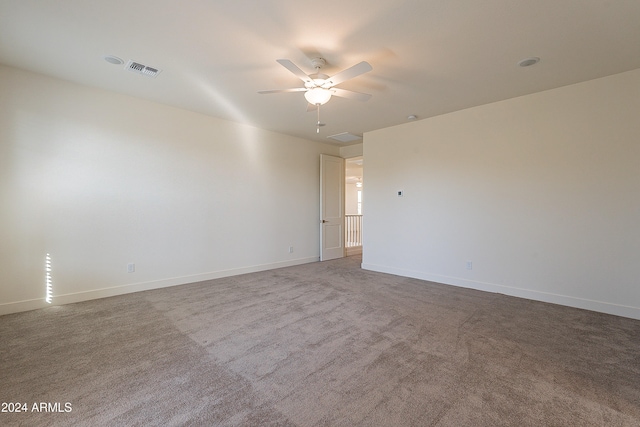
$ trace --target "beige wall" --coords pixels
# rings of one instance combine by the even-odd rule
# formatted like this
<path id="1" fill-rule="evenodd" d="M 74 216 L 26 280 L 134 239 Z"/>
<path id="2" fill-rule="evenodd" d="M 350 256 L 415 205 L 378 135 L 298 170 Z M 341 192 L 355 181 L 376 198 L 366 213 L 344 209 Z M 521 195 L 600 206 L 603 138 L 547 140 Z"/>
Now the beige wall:
<path id="1" fill-rule="evenodd" d="M 319 153 L 338 155 L 340 148 L 265 131 L 215 118 L 0 66 L 0 293 L 0 314 L 44 306 L 45 284 L 44 261 L 46 253 L 51 254 L 54 303 L 62 303 L 317 260 L 319 256 Z M 128 263 L 135 263 L 136 273 L 127 273 Z"/>
<path id="2" fill-rule="evenodd" d="M 0 314 L 45 306 L 44 256 L 51 253 L 54 304 L 80 300 L 311 261 L 318 259 L 318 154 L 348 155 L 336 147 L 290 137 L 223 120 L 0 66 Z M 636 265 L 640 247 L 640 145 L 637 137 L 640 133 L 640 70 L 365 134 L 367 205 L 363 264 L 365 268 L 640 318 L 640 289 Z M 126 273 L 127 263 L 136 263 L 136 273 Z M 466 261 L 473 261 L 473 270 L 466 270 Z"/>
<path id="3" fill-rule="evenodd" d="M 345 183 L 345 215 L 358 215 L 358 207 L 357 192 L 363 188 L 356 187 L 356 184 L 350 183 Z"/>
<path id="4" fill-rule="evenodd" d="M 586 308 L 640 319 L 640 275 L 637 268 L 640 248 L 640 69 L 630 72 L 367 133 L 364 139 L 365 176 L 367 189 L 363 268 Z M 397 190 L 404 190 L 404 197 L 397 197 Z M 467 269 L 467 261 L 472 261 L 472 270 Z"/>
<path id="5" fill-rule="evenodd" d="M 359 143 L 357 144 L 340 147 L 340 148 L 339 152 L 341 157 L 346 158 L 351 158 L 361 156 L 363 155 L 363 143 Z"/>

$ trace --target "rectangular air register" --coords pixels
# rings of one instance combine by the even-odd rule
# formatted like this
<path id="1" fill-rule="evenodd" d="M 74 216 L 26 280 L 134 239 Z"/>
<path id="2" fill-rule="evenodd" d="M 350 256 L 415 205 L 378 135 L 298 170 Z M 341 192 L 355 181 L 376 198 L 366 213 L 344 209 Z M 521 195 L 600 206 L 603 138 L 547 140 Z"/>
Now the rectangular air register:
<path id="1" fill-rule="evenodd" d="M 345 143 L 354 141 L 361 140 L 362 136 L 357 135 L 349 133 L 350 132 L 344 132 L 342 133 L 341 133 L 329 136 L 327 138 L 336 140 L 337 141 Z"/>
<path id="2" fill-rule="evenodd" d="M 161 70 L 141 64 L 131 60 L 129 60 L 125 68 L 130 71 L 151 77 L 156 77 L 161 71 Z"/>

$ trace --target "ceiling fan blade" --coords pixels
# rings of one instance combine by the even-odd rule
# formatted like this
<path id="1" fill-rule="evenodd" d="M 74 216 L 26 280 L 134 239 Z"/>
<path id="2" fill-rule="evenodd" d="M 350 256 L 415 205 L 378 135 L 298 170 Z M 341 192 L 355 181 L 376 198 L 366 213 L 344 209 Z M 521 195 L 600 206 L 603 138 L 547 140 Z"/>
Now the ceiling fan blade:
<path id="1" fill-rule="evenodd" d="M 276 61 L 286 68 L 304 82 L 306 83 L 313 82 L 311 78 L 305 73 L 296 65 L 288 59 L 279 59 Z"/>
<path id="2" fill-rule="evenodd" d="M 291 88 L 289 89 L 285 89 L 267 90 L 263 90 L 257 92 L 260 94 L 283 93 L 292 92 L 300 92 L 307 91 L 307 88 Z"/>
<path id="3" fill-rule="evenodd" d="M 322 87 L 326 88 L 334 86 L 339 84 L 345 81 L 370 71 L 372 70 L 372 66 L 365 61 L 363 61 L 349 68 L 342 71 L 326 80 Z"/>
<path id="4" fill-rule="evenodd" d="M 358 100 L 361 101 L 366 101 L 371 98 L 372 95 L 348 90 L 337 88 L 330 88 L 333 95 L 345 98 Z"/>

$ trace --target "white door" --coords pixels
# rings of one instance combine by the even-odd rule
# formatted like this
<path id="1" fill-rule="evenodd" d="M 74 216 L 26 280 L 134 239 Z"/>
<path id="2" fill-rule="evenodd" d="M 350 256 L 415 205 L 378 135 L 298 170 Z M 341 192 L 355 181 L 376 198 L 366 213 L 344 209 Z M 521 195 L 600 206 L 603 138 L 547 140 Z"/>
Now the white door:
<path id="1" fill-rule="evenodd" d="M 344 159 L 337 157 L 321 154 L 320 163 L 320 258 L 321 261 L 344 257 Z"/>

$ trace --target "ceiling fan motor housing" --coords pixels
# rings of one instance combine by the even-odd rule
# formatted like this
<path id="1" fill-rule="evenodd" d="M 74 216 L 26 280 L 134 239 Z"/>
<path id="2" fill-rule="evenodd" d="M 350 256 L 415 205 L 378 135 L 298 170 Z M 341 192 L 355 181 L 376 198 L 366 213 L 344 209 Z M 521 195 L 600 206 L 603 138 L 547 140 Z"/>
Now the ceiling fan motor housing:
<path id="1" fill-rule="evenodd" d="M 309 78 L 314 81 L 312 82 L 305 82 L 305 87 L 310 88 L 321 86 L 322 86 L 329 77 L 330 76 L 320 73 L 316 73 L 314 74 L 309 75 Z"/>

